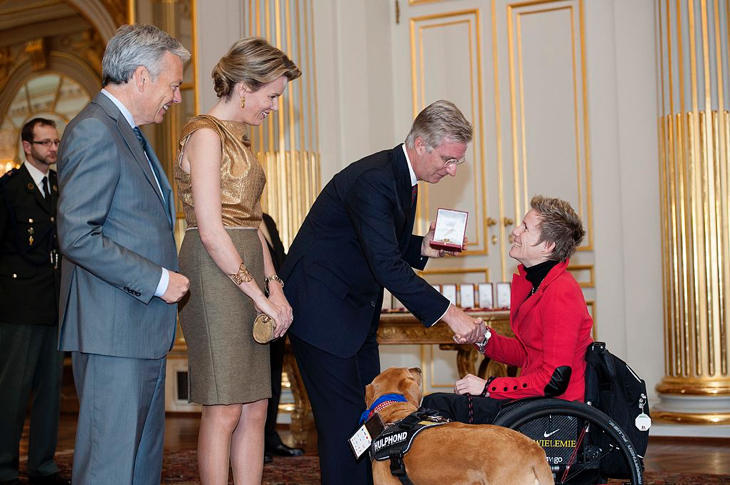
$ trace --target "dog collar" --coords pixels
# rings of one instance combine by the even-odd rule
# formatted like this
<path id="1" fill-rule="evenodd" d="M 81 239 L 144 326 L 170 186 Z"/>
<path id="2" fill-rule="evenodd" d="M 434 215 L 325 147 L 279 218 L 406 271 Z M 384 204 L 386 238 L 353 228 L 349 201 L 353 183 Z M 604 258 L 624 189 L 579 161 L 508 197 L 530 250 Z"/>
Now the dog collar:
<path id="1" fill-rule="evenodd" d="M 407 402 L 406 398 L 401 394 L 389 393 L 391 394 L 385 394 L 381 396 L 373 402 L 371 406 L 362 413 L 360 418 L 359 425 L 361 425 L 375 413 L 393 403 L 402 402 Z"/>

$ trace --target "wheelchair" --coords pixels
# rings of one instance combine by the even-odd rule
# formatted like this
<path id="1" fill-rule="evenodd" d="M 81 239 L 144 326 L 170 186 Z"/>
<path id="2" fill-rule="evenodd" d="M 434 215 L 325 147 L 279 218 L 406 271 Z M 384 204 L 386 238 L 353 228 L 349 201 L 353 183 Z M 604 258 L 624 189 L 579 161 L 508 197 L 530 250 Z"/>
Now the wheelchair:
<path id="1" fill-rule="evenodd" d="M 608 478 L 628 479 L 631 485 L 643 485 L 643 457 L 638 456 L 626 433 L 608 415 L 588 404 L 554 398 L 530 398 L 509 403 L 500 412 L 492 424 L 514 429 L 531 438 L 544 448 L 556 485 L 591 485 L 608 483 Z"/>

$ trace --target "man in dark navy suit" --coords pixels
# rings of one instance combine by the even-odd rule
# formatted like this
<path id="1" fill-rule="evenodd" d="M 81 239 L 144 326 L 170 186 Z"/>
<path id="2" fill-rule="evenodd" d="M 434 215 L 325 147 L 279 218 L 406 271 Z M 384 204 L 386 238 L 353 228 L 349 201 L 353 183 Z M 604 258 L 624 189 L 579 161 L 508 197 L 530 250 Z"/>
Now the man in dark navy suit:
<path id="1" fill-rule="evenodd" d="M 56 173 L 48 167 L 57 161 L 59 138 L 54 120 L 35 118 L 23 125 L 21 135 L 26 161 L 17 169 L 12 170 L 0 179 L 0 310 L 0 426 L 0 484 L 18 484 L 19 444 L 28 405 L 32 398 L 27 471 L 31 484 L 66 484 L 70 482 L 59 476 L 54 457 L 57 442 L 62 365 L 63 354 L 57 350 L 57 333 L 60 262 L 56 233 L 56 211 L 58 188 Z"/>
<path id="2" fill-rule="evenodd" d="M 376 338 L 384 286 L 428 327 L 442 320 L 452 329 L 458 343 L 475 341 L 486 331 L 482 321 L 473 319 L 454 306 L 428 283 L 414 273 L 412 268 L 423 269 L 429 257 L 440 257 L 446 253 L 430 248 L 434 227 L 423 237 L 413 235 L 418 180 L 436 184 L 446 175 L 454 176 L 472 137 L 472 127 L 455 105 L 447 101 L 437 101 L 424 109 L 416 118 L 404 144 L 363 158 L 336 174 L 319 195 L 292 244 L 282 272 L 286 295 L 294 310 L 294 321 L 288 334 L 311 402 L 318 433 L 318 445 L 323 485 L 363 485 L 371 482 L 369 460 L 356 461 L 346 442 L 357 428 L 359 416 L 365 407 L 364 388 L 380 371 L 378 346 Z"/>
<path id="3" fill-rule="evenodd" d="M 270 342 L 271 385 L 272 389 L 272 395 L 267 404 L 267 418 L 265 428 L 265 444 L 264 463 L 269 463 L 273 461 L 273 455 L 287 457 L 301 456 L 305 450 L 294 447 L 290 447 L 283 442 L 276 429 L 276 423 L 281 394 L 281 381 L 285 351 L 285 337 Z M 270 252 L 275 271 L 279 272 L 286 258 L 286 252 L 282 242 L 275 222 L 269 214 L 262 213 L 263 223 L 260 228 Z"/>

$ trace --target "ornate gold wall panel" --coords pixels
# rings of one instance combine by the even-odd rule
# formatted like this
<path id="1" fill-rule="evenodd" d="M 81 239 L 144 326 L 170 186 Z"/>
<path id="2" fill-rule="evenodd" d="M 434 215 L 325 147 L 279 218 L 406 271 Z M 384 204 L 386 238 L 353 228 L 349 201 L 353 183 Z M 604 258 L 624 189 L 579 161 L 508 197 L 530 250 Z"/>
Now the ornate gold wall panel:
<path id="1" fill-rule="evenodd" d="M 570 200 L 586 226 L 587 236 L 579 250 L 588 251 L 593 250 L 593 231 L 585 47 L 585 33 L 583 1 L 542 0 L 538 1 L 507 3 L 506 11 L 509 69 L 511 144 L 513 165 L 512 169 L 515 218 L 519 221 L 529 207 L 529 201 L 535 191 Z M 549 176 L 556 171 L 575 177 L 574 181 L 567 179 L 556 181 Z"/>
<path id="2" fill-rule="evenodd" d="M 420 183 L 417 233 L 424 233 L 438 206 L 469 210 L 468 233 L 470 244 L 462 257 L 431 261 L 423 274 L 432 284 L 448 284 L 509 281 L 517 263 L 508 256 L 511 229 L 522 220 L 531 195 L 541 193 L 569 200 L 582 217 L 589 235 L 570 265 L 585 291 L 590 313 L 595 315 L 595 278 L 593 260 L 593 233 L 590 156 L 583 12 L 582 0 L 555 0 L 528 2 L 501 0 L 465 0 L 451 1 L 399 0 L 391 32 L 394 52 L 395 98 L 398 106 L 397 117 L 405 117 L 407 107 L 413 117 L 425 106 L 436 99 L 451 99 L 474 125 L 474 139 L 467 153 L 467 163 L 459 169 L 455 178 L 442 180 L 438 185 Z M 424 383 L 428 386 L 452 386 L 453 369 L 444 363 L 437 350 L 430 348 L 427 353 L 421 348 L 420 360 L 425 358 Z"/>
<path id="3" fill-rule="evenodd" d="M 419 5 L 429 3 L 442 2 L 446 0 L 408 0 L 409 5 Z M 397 4 L 399 0 L 395 0 L 396 4 Z"/>
<path id="4" fill-rule="evenodd" d="M 570 264 L 567 268 L 571 273 L 582 288 L 595 288 L 595 277 L 594 266 L 591 264 Z M 587 272 L 588 279 L 585 278 Z"/>
<path id="5" fill-rule="evenodd" d="M 411 2 L 401 10 L 410 27 L 408 41 L 411 67 L 409 91 L 396 94 L 410 97 L 413 116 L 434 99 L 444 98 L 454 101 L 474 124 L 474 140 L 467 153 L 467 165 L 459 169 L 457 178 L 444 180 L 437 185 L 421 184 L 416 232 L 424 232 L 437 207 L 457 207 L 469 211 L 468 250 L 458 262 L 433 261 L 430 265 L 441 277 L 428 276 L 430 281 L 443 283 L 451 265 L 462 271 L 449 271 L 456 281 L 487 266 L 494 281 L 508 281 L 516 263 L 507 256 L 510 244 L 510 231 L 522 218 L 532 195 L 539 193 L 569 199 L 583 219 L 588 234 L 573 261 L 593 276 L 593 235 L 591 180 L 584 35 L 583 4 L 582 0 L 546 0 L 527 2 L 492 0 L 489 10 L 478 2 Z M 395 26 L 396 48 L 402 48 L 400 28 Z M 484 67 L 493 71 L 491 76 L 483 76 Z M 484 116 L 492 109 L 494 120 Z M 593 283 L 585 282 L 584 287 L 593 288 Z"/>
<path id="6" fill-rule="evenodd" d="M 591 300 L 586 300 L 586 305 L 591 316 L 593 320 L 592 337 L 594 340 L 598 340 L 598 324 L 596 311 L 595 306 L 595 301 Z"/>
<path id="7" fill-rule="evenodd" d="M 445 284 L 459 282 L 465 282 L 464 279 L 465 275 L 470 274 L 476 274 L 479 282 L 486 282 L 491 281 L 489 268 L 485 267 L 453 268 L 454 267 L 443 267 L 441 268 L 418 271 L 418 274 L 428 278 L 429 282 L 436 284 Z M 434 276 L 446 276 L 446 278 L 434 278 Z"/>
<path id="8" fill-rule="evenodd" d="M 21 126 L 33 116 L 42 116 L 56 120 L 60 134 L 69 120 L 77 113 L 100 87 L 101 56 L 105 45 L 94 23 L 99 17 L 78 12 L 76 3 L 62 0 L 7 0 L 0 3 L 0 120 L 0 175 L 23 161 L 24 157 L 19 140 Z"/>
<path id="9" fill-rule="evenodd" d="M 288 85 L 286 94 L 279 101 L 279 110 L 260 127 L 253 128 L 251 132 L 252 142 L 267 175 L 267 184 L 262 200 L 263 207 L 276 221 L 283 244 L 289 246 L 320 190 L 321 185 L 320 158 L 319 152 L 313 14 L 312 0 L 245 0 L 244 9 L 246 16 L 246 34 L 263 38 L 286 53 L 302 70 L 302 76 Z"/>
<path id="10" fill-rule="evenodd" d="M 730 337 L 727 330 L 730 301 L 727 294 L 730 287 L 730 202 L 728 164 L 730 121 L 728 114 L 728 2 L 716 0 L 657 1 L 657 42 L 660 79 L 660 116 L 658 121 L 664 281 L 665 339 L 665 377 L 657 387 L 662 396 L 683 395 L 730 397 Z M 727 413 L 682 413 L 662 413 L 664 418 L 682 422 L 730 422 Z"/>
<path id="11" fill-rule="evenodd" d="M 182 103 L 171 107 L 161 124 L 157 125 L 148 125 L 142 128 L 156 151 L 169 179 L 173 181 L 173 165 L 176 161 L 177 145 L 182 128 L 188 120 L 199 113 L 197 86 L 198 71 L 196 12 L 197 0 L 127 0 L 128 23 L 146 23 L 156 25 L 180 41 L 191 54 L 191 59 L 184 67 L 181 89 Z M 177 195 L 177 184 L 172 183 L 175 198 L 177 222 L 176 227 L 176 238 L 178 245 L 182 243 L 185 227 L 184 215 L 180 201 Z"/>
<path id="12" fill-rule="evenodd" d="M 469 224 L 467 230 L 469 241 L 467 255 L 488 254 L 490 248 L 487 240 L 484 148 L 482 59 L 481 46 L 482 42 L 479 10 L 454 11 L 410 18 L 411 77 L 412 113 L 414 118 L 425 106 L 438 99 L 449 99 L 455 103 L 472 123 L 474 128 L 473 141 L 467 152 L 467 163 L 457 171 L 459 175 L 454 179 L 448 178 L 437 185 L 421 184 L 417 213 L 416 232 L 424 234 L 438 207 L 455 207 L 469 211 Z"/>
<path id="13" fill-rule="evenodd" d="M 81 15 L 91 23 L 99 34 L 102 40 L 103 46 L 111 38 L 118 27 L 127 21 L 129 17 L 129 11 L 128 9 L 130 0 L 62 0 L 71 6 Z"/>

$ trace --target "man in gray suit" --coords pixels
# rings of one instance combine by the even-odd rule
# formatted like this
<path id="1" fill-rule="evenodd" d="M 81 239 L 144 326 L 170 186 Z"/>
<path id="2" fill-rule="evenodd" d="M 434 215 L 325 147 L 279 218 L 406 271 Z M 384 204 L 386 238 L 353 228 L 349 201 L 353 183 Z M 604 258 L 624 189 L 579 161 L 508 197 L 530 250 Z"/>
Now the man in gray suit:
<path id="1" fill-rule="evenodd" d="M 65 259 L 62 274 L 60 302 L 60 349 L 72 352 L 73 373 L 80 403 L 72 476 L 73 484 L 160 484 L 164 426 L 165 356 L 173 344 L 177 303 L 188 291 L 189 281 L 179 273 L 173 230 L 175 218 L 171 187 L 156 156 L 137 126 L 161 122 L 170 105 L 181 102 L 182 67 L 191 55 L 177 40 L 153 26 L 122 26 L 107 45 L 102 62 L 103 89 L 66 128 L 58 156 L 58 176 L 61 194 L 58 206 L 58 241 Z"/>

